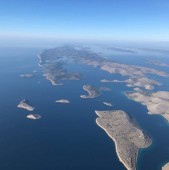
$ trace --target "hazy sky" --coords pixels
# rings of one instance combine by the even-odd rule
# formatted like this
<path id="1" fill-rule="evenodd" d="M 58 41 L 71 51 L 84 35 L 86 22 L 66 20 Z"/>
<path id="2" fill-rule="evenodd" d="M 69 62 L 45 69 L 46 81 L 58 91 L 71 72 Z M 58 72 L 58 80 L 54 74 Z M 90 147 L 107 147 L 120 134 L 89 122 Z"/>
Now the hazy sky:
<path id="1" fill-rule="evenodd" d="M 8 40 L 11 38 L 39 38 L 44 37 L 64 39 L 94 39 L 125 40 L 130 40 L 169 41 L 169 0 L 0 0 L 0 38 Z"/>

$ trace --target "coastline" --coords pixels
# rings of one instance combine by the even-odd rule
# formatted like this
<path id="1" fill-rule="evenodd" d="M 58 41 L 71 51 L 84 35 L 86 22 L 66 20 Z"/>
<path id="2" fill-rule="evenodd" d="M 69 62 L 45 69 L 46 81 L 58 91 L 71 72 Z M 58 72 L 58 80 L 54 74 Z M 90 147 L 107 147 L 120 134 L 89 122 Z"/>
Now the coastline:
<path id="1" fill-rule="evenodd" d="M 39 60 L 38 65 L 39 67 L 43 67 L 43 65 L 39 64 L 43 61 L 41 59 L 40 52 L 37 56 Z"/>
<path id="2" fill-rule="evenodd" d="M 153 115 L 160 115 L 165 119 L 168 121 L 169 121 L 169 108 L 168 104 L 169 96 L 169 92 L 167 91 L 159 91 L 150 93 L 140 92 L 129 92 L 129 94 L 128 94 L 124 92 L 125 96 L 129 99 L 139 103 L 146 107 L 148 111 L 147 112 L 148 114 Z"/>
<path id="3" fill-rule="evenodd" d="M 44 74 L 42 75 L 46 78 L 45 79 L 50 81 L 53 86 L 62 85 L 64 84 L 62 83 L 57 83 L 59 84 L 55 83 L 56 82 Z"/>
<path id="4" fill-rule="evenodd" d="M 83 85 L 83 90 L 89 93 L 86 95 L 80 95 L 81 98 L 95 98 L 99 96 L 99 93 L 96 93 L 96 91 L 92 89 L 88 89 L 88 88 L 92 88 L 92 86 L 88 85 Z M 94 93 L 95 94 L 92 93 L 93 91 Z M 86 88 L 86 86 L 87 86 L 87 87 Z"/>
<path id="5" fill-rule="evenodd" d="M 56 81 L 54 81 L 50 78 L 47 76 L 45 75 L 47 74 L 43 74 L 43 75 L 45 78 L 45 79 L 49 80 L 52 84 L 52 85 L 56 86 L 57 85 L 64 85 L 62 83 L 58 84 L 54 82 Z M 44 68 L 43 64 L 42 66 L 41 64 L 42 60 L 41 59 L 40 52 L 37 57 L 38 57 L 39 60 L 38 65 L 40 67 Z"/>
<path id="6" fill-rule="evenodd" d="M 134 110 L 131 114 L 136 120 L 141 127 L 151 135 L 153 140 L 153 145 L 144 150 L 141 148 L 138 155 L 138 169 L 155 169 L 160 169 L 169 158 L 167 154 L 165 156 L 167 145 L 169 142 L 169 135 L 167 135 L 169 131 L 169 124 L 167 124 L 167 120 L 163 119 L 160 115 L 155 116 L 155 117 L 147 115 L 147 109 L 143 107 L 139 104 L 129 100 L 121 94 L 125 90 L 133 90 L 123 86 L 125 85 L 115 87 L 111 84 L 107 84 L 112 88 L 112 95 L 108 95 L 94 99 L 84 99 L 78 98 L 83 91 L 82 87 L 84 83 L 90 83 L 91 79 L 86 76 L 86 81 L 81 81 L 73 83 L 67 83 L 62 86 L 53 86 L 48 80 L 46 81 L 42 75 L 42 67 L 39 67 L 36 62 L 34 65 L 30 65 L 30 71 L 36 68 L 38 71 L 38 78 L 26 80 L 20 80 L 26 86 L 21 86 L 19 94 L 25 94 L 16 99 L 15 92 L 14 90 L 17 89 L 18 85 L 17 81 L 12 82 L 12 75 L 7 75 L 8 72 L 4 72 L 5 77 L 4 78 L 12 84 L 10 92 L 8 90 L 8 86 L 4 87 L 7 92 L 5 95 L 3 92 L 3 87 L 1 90 L 5 100 L 2 101 L 2 105 L 7 105 L 6 100 L 15 107 L 5 108 L 6 112 L 2 112 L 1 117 L 7 120 L 8 126 L 11 130 L 6 129 L 9 133 L 11 135 L 16 132 L 17 136 L 22 136 L 23 132 L 28 135 L 32 133 L 34 138 L 45 136 L 44 142 L 47 144 L 43 146 L 44 151 L 48 152 L 48 145 L 46 141 L 53 140 L 53 136 L 50 136 L 51 133 L 56 134 L 56 131 L 63 135 L 63 140 L 68 139 L 67 143 L 69 144 L 69 138 L 65 133 L 64 128 L 60 128 L 60 124 L 62 126 L 70 127 L 69 131 L 73 131 L 76 127 L 78 135 L 74 134 L 74 141 L 79 141 L 79 133 L 81 136 L 81 141 L 78 145 L 81 150 L 81 153 L 90 153 L 92 149 L 92 154 L 90 154 L 86 160 L 89 165 L 83 165 L 87 167 L 92 164 L 97 169 L 101 168 L 113 170 L 126 169 L 117 156 L 116 151 L 115 143 L 112 138 L 108 137 L 108 135 L 96 122 L 97 115 L 93 114 L 91 110 L 112 109 L 123 109 L 127 111 Z M 15 101 L 20 101 L 20 97 L 25 97 L 37 107 L 37 113 L 42 114 L 42 119 L 36 121 L 27 119 L 26 116 L 29 112 L 23 110 L 19 110 L 16 106 L 17 102 Z M 76 97 L 72 99 L 72 105 L 77 106 L 77 111 L 81 111 L 81 115 L 75 113 L 65 116 L 70 110 L 71 106 L 66 107 L 65 105 L 55 105 L 54 99 L 62 97 L 62 93 L 66 94 L 66 97 L 73 97 L 71 93 L 67 93 L 68 89 L 77 89 Z M 98 147 L 88 148 L 85 143 L 86 139 L 86 135 L 81 135 L 82 130 L 89 133 L 87 136 L 92 136 L 92 143 L 97 143 L 99 140 Z M 5 166 L 10 161 L 3 156 L 3 154 L 10 154 L 10 150 L 6 150 L 4 146 L 1 152 L 2 158 L 2 162 L 1 166 Z M 70 159 L 59 159 L 69 163 L 73 162 L 73 166 L 79 166 L 80 162 L 74 161 L 74 153 Z M 105 100 L 114 100 L 114 107 L 105 107 L 101 102 Z M 16 158 L 16 164 L 13 166 L 19 166 L 20 161 L 26 158 L 22 157 L 22 150 L 18 150 L 19 157 Z M 57 141 L 57 135 L 55 139 L 59 144 L 55 147 L 56 143 L 51 143 L 51 148 L 55 148 L 59 146 L 64 148 L 64 144 L 61 139 Z M 34 165 L 28 164 L 31 168 L 45 167 L 49 165 L 43 161 L 41 165 Z M 45 130 L 43 134 L 35 133 L 39 130 L 44 130 L 42 125 L 46 122 L 49 122 L 49 126 L 45 127 Z M 41 99 L 40 103 L 42 107 L 38 107 L 39 99 L 39 91 L 43 91 L 44 96 Z M 60 149 L 60 154 L 66 155 L 68 151 L 73 152 L 73 149 L 77 149 L 77 153 L 79 148 L 67 148 L 68 150 L 63 153 Z M 18 120 L 17 123 L 25 126 L 17 126 L 16 128 L 12 128 L 14 120 Z M 73 125 L 73 116 L 76 116 L 80 122 L 83 122 L 83 124 L 77 122 Z M 28 156 L 32 159 L 31 153 L 28 146 L 25 150 Z M 26 143 L 30 144 L 24 137 L 20 147 L 22 147 Z M 101 86 L 97 79 L 91 82 L 97 86 Z M 32 151 L 36 153 L 37 145 L 32 145 Z M 36 59 L 35 54 L 29 56 L 32 60 Z M 95 76 L 99 72 L 96 70 L 91 70 Z M 58 113 L 56 114 L 50 111 L 50 109 L 55 109 Z M 94 125 L 85 127 L 82 125 L 84 124 L 88 125 L 90 122 Z M 4 130 L 2 134 L 5 140 L 6 134 Z M 12 71 L 18 75 L 16 70 L 12 67 Z M 15 143 L 11 142 L 11 147 L 15 147 Z M 35 84 L 36 81 L 40 81 L 41 85 Z M 24 90 L 30 88 L 33 87 L 32 91 Z M 103 73 L 103 77 L 106 77 L 107 73 Z M 62 124 L 60 120 L 68 123 Z M 95 160 L 91 161 L 94 154 Z M 37 161 L 39 161 L 41 157 L 37 157 Z M 10 94 L 12 89 L 15 93 Z M 16 109 L 17 113 L 15 113 L 13 109 Z M 67 113 L 62 113 L 63 109 Z M 101 152 L 97 152 L 100 147 Z M 1 127 L 4 127 L 2 121 Z M 12 157 L 14 153 L 8 156 Z M 24 64 L 25 60 L 21 60 Z M 18 80 L 19 76 L 14 80 Z M 92 166 L 88 168 L 92 170 Z M 11 95 L 11 98 L 6 97 Z M 159 151 L 156 156 L 156 151 Z M 10 100 L 14 98 L 17 100 Z M 85 70 L 86 66 L 82 69 Z M 15 140 L 16 136 L 12 139 Z M 23 59 L 23 56 L 19 57 Z M 74 83 L 77 86 L 73 86 Z M 99 109 L 97 107 L 99 103 Z M 165 87 L 168 89 L 169 86 Z M 3 144 L 4 139 L 1 143 Z M 52 163 L 55 164 L 54 160 Z M 114 75 L 118 77 L 118 75 Z"/>
<path id="7" fill-rule="evenodd" d="M 128 169 L 126 170 L 136 170 L 137 167 L 139 150 L 142 148 L 146 148 L 150 146 L 152 144 L 152 140 L 148 135 L 144 133 L 144 131 L 137 126 L 133 120 L 127 115 L 127 113 L 122 110 L 102 111 L 97 111 L 96 109 L 95 113 L 96 113 L 98 117 L 96 120 L 96 124 L 104 130 L 110 138 L 114 141 L 115 145 L 116 153 L 118 157 L 120 162 Z M 116 114 L 112 114 L 112 113 L 112 112 Z"/>
<path id="8" fill-rule="evenodd" d="M 127 98 L 127 99 L 135 102 L 140 104 L 144 106 L 145 106 L 147 105 L 138 101 L 136 101 L 132 99 L 127 96 L 126 92 L 123 92 L 123 93 Z M 130 92 L 134 92 L 132 91 L 127 91 Z M 149 112 L 146 113 L 151 114 Z M 147 107 L 146 108 L 148 111 Z"/>
<path id="9" fill-rule="evenodd" d="M 81 98 L 93 98 L 91 97 L 92 93 L 90 91 L 83 86 L 83 90 L 87 91 L 88 92 L 88 96 L 86 95 L 80 95 Z"/>
<path id="10" fill-rule="evenodd" d="M 162 168 L 162 170 L 168 170 L 169 168 L 169 162 L 165 164 Z"/>
<path id="11" fill-rule="evenodd" d="M 98 123 L 98 118 L 100 117 L 98 113 L 97 111 L 94 112 L 98 115 L 96 116 L 99 116 L 96 120 L 96 124 L 106 132 L 108 136 L 112 139 L 115 144 L 115 147 L 116 153 L 120 162 L 128 169 L 126 170 L 131 170 L 125 163 L 121 158 L 118 151 L 117 147 L 117 143 L 115 139 L 111 136 L 107 130 Z M 138 157 L 138 156 L 137 155 L 137 157 Z"/>
<path id="12" fill-rule="evenodd" d="M 137 164 L 137 168 L 141 169 L 138 167 L 140 167 L 140 163 L 142 156 L 145 156 L 143 155 L 144 153 L 144 150 L 148 150 L 147 149 L 151 151 L 152 150 L 153 150 L 154 145 L 155 147 L 155 141 L 152 137 L 151 140 L 152 138 L 152 144 L 149 146 L 145 148 L 140 148 L 138 152 Z M 142 153 L 142 152 L 143 152 L 143 153 Z"/>

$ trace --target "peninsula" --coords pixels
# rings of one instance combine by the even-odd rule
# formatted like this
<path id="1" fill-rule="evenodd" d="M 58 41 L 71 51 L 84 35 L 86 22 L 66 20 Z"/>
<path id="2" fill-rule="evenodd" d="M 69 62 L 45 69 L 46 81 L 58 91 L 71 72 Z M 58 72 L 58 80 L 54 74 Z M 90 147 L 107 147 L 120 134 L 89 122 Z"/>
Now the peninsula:
<path id="1" fill-rule="evenodd" d="M 53 85 L 60 85 L 64 84 L 61 82 L 64 80 L 79 80 L 83 77 L 82 76 L 80 73 L 76 72 L 72 72 L 67 70 L 66 68 L 67 64 L 69 64 L 76 58 L 80 55 L 80 52 L 72 47 L 70 46 L 60 46 L 62 47 L 58 47 L 51 49 L 45 50 L 40 54 L 38 56 L 40 60 L 39 65 L 43 67 L 44 69 L 44 74 L 43 74 L 46 78 L 46 79 L 50 80 Z"/>
<path id="2" fill-rule="evenodd" d="M 131 99 L 138 102 L 143 103 L 141 104 L 146 105 L 149 112 L 147 113 L 152 114 L 159 114 L 163 116 L 163 117 L 169 121 L 169 92 L 165 91 L 159 91 L 157 92 L 152 93 L 140 92 L 125 92 L 126 96 Z"/>
<path id="3" fill-rule="evenodd" d="M 83 85 L 83 89 L 88 92 L 88 95 L 82 95 L 79 97 L 84 98 L 95 98 L 99 96 L 100 94 L 100 89 L 96 87 L 88 85 Z"/>
<path id="4" fill-rule="evenodd" d="M 19 108 L 25 109 L 29 111 L 33 111 L 35 108 L 31 105 L 29 103 L 26 99 L 25 99 L 21 100 L 21 102 L 16 106 Z"/>
<path id="5" fill-rule="evenodd" d="M 149 136 L 144 133 L 135 123 L 124 111 L 120 110 L 114 110 L 112 111 L 95 111 L 98 116 L 99 116 L 96 120 L 96 122 L 101 128 L 105 130 L 105 131 L 109 136 L 115 143 L 116 151 L 120 161 L 121 161 L 128 170 L 136 170 L 137 162 L 138 152 L 140 148 L 145 148 L 151 145 L 152 142 Z"/>

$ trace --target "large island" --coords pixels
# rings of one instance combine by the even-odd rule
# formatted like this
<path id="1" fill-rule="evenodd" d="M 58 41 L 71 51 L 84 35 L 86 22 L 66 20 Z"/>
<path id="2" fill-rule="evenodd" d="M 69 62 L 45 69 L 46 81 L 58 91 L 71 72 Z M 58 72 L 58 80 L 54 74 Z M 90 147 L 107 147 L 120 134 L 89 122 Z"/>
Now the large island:
<path id="1" fill-rule="evenodd" d="M 145 148 L 151 145 L 152 142 L 149 136 L 144 133 L 135 123 L 124 111 L 120 110 L 111 111 L 95 111 L 98 116 L 99 116 L 96 120 L 96 122 L 101 128 L 105 130 L 108 135 L 112 138 L 115 143 L 117 155 L 118 155 L 119 159 L 124 165 L 128 170 L 136 170 L 137 162 L 138 152 L 140 148 Z"/>
<path id="2" fill-rule="evenodd" d="M 141 87 L 147 90 L 153 90 L 155 85 L 156 86 L 161 85 L 161 83 L 157 82 L 146 77 L 147 74 L 152 74 L 165 77 L 169 77 L 169 74 L 165 72 L 156 69 L 144 67 L 133 65 L 123 64 L 115 62 L 111 59 L 107 58 L 103 55 L 93 52 L 91 50 L 79 47 L 77 48 L 73 46 L 62 46 L 58 47 L 46 50 L 39 54 L 39 58 L 40 60 L 39 65 L 43 67 L 44 69 L 44 74 L 43 74 L 46 78 L 46 79 L 50 80 L 53 85 L 61 85 L 63 84 L 63 80 L 79 80 L 83 78 L 83 74 L 79 73 L 78 66 L 79 64 L 86 65 L 99 68 L 102 70 L 107 72 L 111 74 L 119 74 L 128 78 L 128 79 L 121 81 L 121 82 L 128 83 L 127 84 L 127 86 L 132 87 Z M 72 65 L 74 69 L 71 71 L 70 67 L 66 67 L 69 65 Z M 112 80 L 104 80 L 103 78 L 102 82 L 107 82 L 112 81 Z M 120 81 L 118 80 L 113 80 L 113 81 L 114 82 L 120 82 Z"/>

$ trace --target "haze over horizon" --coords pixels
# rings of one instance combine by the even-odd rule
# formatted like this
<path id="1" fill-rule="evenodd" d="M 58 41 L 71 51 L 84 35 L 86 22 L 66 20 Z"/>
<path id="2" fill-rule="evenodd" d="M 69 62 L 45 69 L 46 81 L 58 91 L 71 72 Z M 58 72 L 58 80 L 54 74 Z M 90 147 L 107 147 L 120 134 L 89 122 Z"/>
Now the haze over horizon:
<path id="1" fill-rule="evenodd" d="M 18 0 L 14 1 L 11 0 L 1 1 L 0 10 L 0 39 L 2 40 L 0 45 L 22 44 L 37 43 L 43 41 L 77 40 L 108 41 L 123 41 L 138 42 L 136 41 L 145 42 L 169 42 L 169 24 L 168 20 L 169 16 L 169 2 L 166 0 L 156 1 L 158 0 L 140 1 L 131 0 L 127 1 L 119 0 L 120 1 L 105 0 L 107 1 L 99 0 L 87 1 L 69 0 L 54 0 L 48 1 L 46 0 L 42 1 L 38 0 L 34 1 L 33 0 L 27 1 Z"/>

